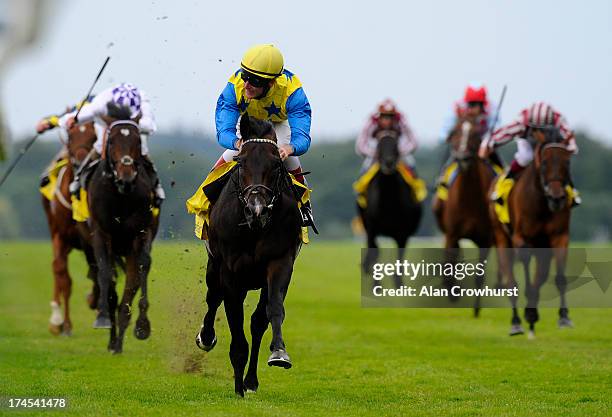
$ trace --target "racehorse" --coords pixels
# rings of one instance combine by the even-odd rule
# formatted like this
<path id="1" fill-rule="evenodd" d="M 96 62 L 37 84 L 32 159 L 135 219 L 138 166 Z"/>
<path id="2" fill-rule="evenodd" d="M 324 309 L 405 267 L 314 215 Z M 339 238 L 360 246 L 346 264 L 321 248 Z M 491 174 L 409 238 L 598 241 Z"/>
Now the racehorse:
<path id="1" fill-rule="evenodd" d="M 376 156 L 380 168 L 368 185 L 366 193 L 367 206 L 363 208 L 358 203 L 357 210 L 365 229 L 367 238 L 367 253 L 362 266 L 364 271 L 368 273 L 378 257 L 377 236 L 388 236 L 395 240 L 398 248 L 398 259 L 403 259 L 405 250 L 409 237 L 416 232 L 422 215 L 422 207 L 416 196 L 412 187 L 405 182 L 397 167 L 400 157 L 398 145 L 399 133 L 393 130 L 383 130 L 377 134 L 378 142 Z M 397 286 L 401 285 L 400 277 L 395 277 Z"/>
<path id="2" fill-rule="evenodd" d="M 208 256 L 206 278 L 207 290 L 206 301 L 208 308 L 203 320 L 203 324 L 196 337 L 197 346 L 209 352 L 217 343 L 214 327 L 216 311 L 223 300 L 231 335 L 229 356 L 234 370 L 235 392 L 243 397 L 245 391 L 256 391 L 259 384 L 257 376 L 258 355 L 262 338 L 270 322 L 272 327 L 271 353 L 267 365 L 289 369 L 292 365 L 283 340 L 281 327 L 285 316 L 284 301 L 291 278 L 294 262 L 301 246 L 301 216 L 297 205 L 296 196 L 289 174 L 280 158 L 274 129 L 270 122 L 262 121 L 242 115 L 239 127 L 243 142 L 239 153 L 235 159 L 237 166 L 230 175 L 210 213 Z M 247 291 L 261 289 L 258 304 L 251 317 L 250 325 L 252 341 L 248 370 L 243 380 L 249 350 L 243 327 L 244 316 L 243 305 Z"/>
<path id="3" fill-rule="evenodd" d="M 535 337 L 535 324 L 539 318 L 537 307 L 540 288 L 548 278 L 551 261 L 554 257 L 556 268 L 555 282 L 560 294 L 559 327 L 573 327 L 569 318 L 565 295 L 567 284 L 565 269 L 569 236 L 571 205 L 566 189 L 570 181 L 570 159 L 572 154 L 561 141 L 558 129 L 546 130 L 546 142 L 537 144 L 534 151 L 534 160 L 519 176 L 508 197 L 510 224 L 507 228 L 499 220 L 495 212 L 493 201 L 490 206 L 490 214 L 493 224 L 499 262 L 508 288 L 518 287 L 512 269 L 515 254 L 511 248 L 518 248 L 518 258 L 523 264 L 525 273 L 527 305 L 525 309 L 525 317 L 530 327 L 529 338 Z M 512 315 L 510 335 L 516 335 L 524 333 L 517 310 L 517 297 L 511 297 Z M 533 282 L 530 278 L 529 263 L 532 253 L 528 248 L 541 248 L 534 251 L 536 262 L 536 269 Z"/>
<path id="4" fill-rule="evenodd" d="M 90 211 L 91 240 L 98 266 L 98 281 L 100 289 L 98 304 L 99 313 L 94 323 L 94 328 L 110 328 L 109 352 L 122 353 L 124 335 L 131 317 L 131 305 L 136 293 L 140 288 L 139 314 L 134 331 L 136 338 L 143 340 L 150 336 L 150 324 L 147 314 L 149 303 L 148 298 L 147 279 L 151 264 L 151 255 L 152 243 L 158 228 L 158 216 L 154 216 L 152 210 L 153 196 L 152 191 L 153 187 L 152 180 L 145 169 L 141 148 L 141 139 L 138 124 L 130 119 L 130 112 L 115 108 L 111 115 L 115 120 L 108 127 L 106 135 L 103 158 L 92 173 L 88 187 L 88 204 Z M 117 306 L 117 294 L 113 277 L 114 262 L 117 257 L 125 257 L 126 271 L 126 282 L 121 302 Z"/>
<path id="5" fill-rule="evenodd" d="M 487 257 L 494 240 L 492 227 L 488 213 L 489 200 L 488 191 L 492 182 L 496 175 L 491 161 L 486 161 L 478 157 L 477 153 L 484 133 L 474 117 L 464 117 L 459 119 L 448 140 L 451 148 L 451 158 L 457 165 L 456 177 L 452 183 L 448 185 L 446 201 L 436 196 L 432 208 L 439 227 L 445 236 L 446 261 L 454 262 L 458 254 L 460 239 L 470 239 L 479 247 L 479 262 L 483 263 Z M 480 295 L 475 299 L 474 314 L 477 318 L 480 310 Z M 478 288 L 483 288 L 485 276 L 476 276 L 475 282 Z M 453 285 L 450 279 L 444 283 L 448 286 Z M 499 279 L 501 283 L 501 273 L 498 269 Z"/>
<path id="6" fill-rule="evenodd" d="M 53 300 L 51 304 L 52 312 L 49 322 L 49 330 L 54 334 L 70 335 L 72 331 L 72 324 L 70 316 L 69 301 L 71 293 L 72 280 L 68 270 L 68 256 L 72 249 L 79 249 L 84 251 L 89 268 L 88 276 L 94 283 L 94 289 L 88 297 L 88 304 L 92 309 L 96 307 L 95 295 L 97 291 L 97 267 L 92 249 L 88 242 L 88 232 L 77 226 L 77 222 L 72 218 L 72 207 L 69 186 L 81 164 L 93 146 L 96 136 L 92 123 L 87 123 L 70 128 L 68 132 L 67 148 L 69 157 L 68 163 L 59 169 L 52 200 L 42 197 L 42 203 L 47 219 L 53 247 L 53 259 L 52 266 L 54 277 L 54 285 Z M 63 314 L 59 307 L 63 304 Z"/>

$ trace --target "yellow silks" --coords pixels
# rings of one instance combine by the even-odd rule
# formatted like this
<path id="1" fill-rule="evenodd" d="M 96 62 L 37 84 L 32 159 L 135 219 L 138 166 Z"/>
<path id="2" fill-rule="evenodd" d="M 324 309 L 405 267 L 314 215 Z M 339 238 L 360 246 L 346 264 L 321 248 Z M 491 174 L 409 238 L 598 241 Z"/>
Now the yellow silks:
<path id="1" fill-rule="evenodd" d="M 233 161 L 229 161 L 224 163 L 209 173 L 206 178 L 196 191 L 193 196 L 186 201 L 186 206 L 188 213 L 195 215 L 195 224 L 194 233 L 197 238 L 203 240 L 208 240 L 209 217 L 211 206 L 211 201 L 204 191 L 207 186 L 215 182 L 230 172 L 236 166 L 237 162 Z M 295 179 L 293 175 L 289 174 L 294 186 L 302 190 L 302 195 L 300 199 L 297 203 L 299 208 L 310 199 L 311 190 L 307 187 Z M 308 231 L 306 227 L 302 227 L 301 239 L 304 244 L 309 243 Z"/>
<path id="2" fill-rule="evenodd" d="M 371 181 L 380 169 L 380 165 L 378 163 L 374 163 L 358 180 L 353 183 L 353 188 L 357 195 L 357 202 L 360 207 L 365 209 L 367 207 L 366 192 Z M 412 189 L 418 202 L 422 202 L 427 196 L 427 190 L 425 181 L 419 178 L 413 176 L 413 174 L 402 164 L 398 162 L 397 169 L 404 180 Z"/>
<path id="3" fill-rule="evenodd" d="M 57 185 L 57 181 L 60 170 L 68 164 L 68 158 L 63 158 L 65 159 L 58 160 L 53 167 L 48 173 L 49 183 L 44 186 L 39 188 L 42 195 L 50 201 L 53 199 L 55 190 Z"/>

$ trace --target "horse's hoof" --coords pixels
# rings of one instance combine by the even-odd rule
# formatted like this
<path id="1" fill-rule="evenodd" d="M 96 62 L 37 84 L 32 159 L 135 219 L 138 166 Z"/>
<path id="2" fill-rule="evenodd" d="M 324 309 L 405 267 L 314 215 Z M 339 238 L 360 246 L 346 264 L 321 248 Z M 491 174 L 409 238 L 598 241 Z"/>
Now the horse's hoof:
<path id="1" fill-rule="evenodd" d="M 560 318 L 558 321 L 558 326 L 560 329 L 569 328 L 573 328 L 574 326 L 572 320 L 566 317 L 564 318 Z"/>
<path id="2" fill-rule="evenodd" d="M 50 323 L 49 323 L 48 327 L 51 334 L 55 335 L 55 336 L 59 335 L 62 331 L 62 324 L 58 325 Z"/>
<path id="3" fill-rule="evenodd" d="M 244 381 L 244 386 L 247 393 L 256 393 L 259 384 L 257 378 L 258 377 L 253 378 L 249 378 L 249 376 L 247 376 Z"/>
<path id="4" fill-rule="evenodd" d="M 288 354 L 284 349 L 278 349 L 273 351 L 268 360 L 268 366 L 276 366 L 288 369 L 292 367 L 292 364 Z"/>
<path id="5" fill-rule="evenodd" d="M 139 318 L 136 323 L 136 325 L 134 329 L 134 334 L 136 338 L 140 340 L 144 340 L 148 338 L 150 335 L 151 331 L 150 324 L 149 320 L 145 318 L 141 319 Z"/>
<path id="6" fill-rule="evenodd" d="M 536 338 L 535 332 L 532 330 L 531 329 L 528 333 L 528 339 L 531 340 L 535 340 Z"/>
<path id="7" fill-rule="evenodd" d="M 523 327 L 519 324 L 513 324 L 511 327 L 509 334 L 511 336 L 521 335 L 524 334 L 524 331 Z"/>
<path id="8" fill-rule="evenodd" d="M 65 322 L 62 326 L 62 330 L 61 335 L 64 336 L 68 337 L 72 336 L 72 327 L 70 326 L 66 326 L 66 324 Z"/>
<path id="9" fill-rule="evenodd" d="M 99 314 L 94 323 L 93 326 L 96 329 L 109 329 L 112 327 L 112 323 L 110 319 L 110 317 L 100 314 Z"/>
<path id="10" fill-rule="evenodd" d="M 204 343 L 201 337 L 201 332 L 199 332 L 196 337 L 196 343 L 199 348 L 207 352 L 211 351 L 216 345 L 217 343 L 217 339 L 216 334 L 214 337 L 211 343 L 208 345 Z"/>

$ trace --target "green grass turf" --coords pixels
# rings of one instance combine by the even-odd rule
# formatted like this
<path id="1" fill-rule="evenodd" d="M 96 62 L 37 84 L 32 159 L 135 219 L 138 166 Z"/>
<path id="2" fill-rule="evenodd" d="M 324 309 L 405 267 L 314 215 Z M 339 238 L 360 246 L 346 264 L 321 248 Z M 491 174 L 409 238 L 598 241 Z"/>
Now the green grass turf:
<path id="1" fill-rule="evenodd" d="M 570 314 L 577 328 L 558 331 L 556 309 L 542 309 L 537 340 L 506 336 L 511 312 L 505 309 L 484 310 L 481 319 L 474 319 L 469 309 L 365 309 L 360 307 L 358 263 L 361 247 L 352 243 L 315 242 L 302 250 L 287 297 L 284 337 L 295 367 L 290 370 L 266 367 L 270 330 L 265 335 L 260 356 L 259 391 L 242 399 L 234 396 L 227 324 L 221 308 L 216 328 L 220 343 L 210 354 L 197 350 L 193 339 L 204 311 L 204 248 L 190 243 L 156 243 L 150 280 L 152 335 L 148 341 L 135 340 L 130 327 L 121 356 L 106 353 L 108 331 L 91 329 L 95 314 L 87 308 L 84 298 L 91 284 L 85 277 L 83 255 L 74 253 L 70 263 L 74 281 L 72 303 L 74 333 L 72 337 L 54 337 L 47 330 L 52 285 L 50 243 L 0 243 L 0 397 L 66 397 L 70 407 L 51 415 L 97 416 L 112 415 L 130 416 L 233 415 L 245 416 L 416 415 L 513 416 L 610 415 L 612 411 L 612 309 L 573 309 Z M 11 416 L 54 413 L 47 411 L 16 411 L 3 408 L 0 413 Z M 247 300 L 247 318 L 254 308 L 257 294 L 252 293 Z"/>

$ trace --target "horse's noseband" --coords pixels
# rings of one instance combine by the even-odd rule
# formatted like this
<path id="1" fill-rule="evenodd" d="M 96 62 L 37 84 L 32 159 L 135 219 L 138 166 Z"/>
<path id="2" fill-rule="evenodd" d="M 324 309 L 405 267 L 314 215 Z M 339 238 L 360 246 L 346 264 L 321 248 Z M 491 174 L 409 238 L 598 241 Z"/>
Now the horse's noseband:
<path id="1" fill-rule="evenodd" d="M 240 164 L 238 164 L 238 172 L 237 195 L 245 213 L 246 222 L 241 225 L 248 225 L 251 229 L 253 219 L 252 214 L 248 208 L 248 202 L 251 198 L 261 194 L 262 195 L 268 194 L 272 196 L 270 200 L 264 207 L 270 212 L 271 212 L 281 193 L 281 189 L 280 186 L 283 174 L 286 170 L 282 169 L 280 170 L 275 182 L 275 190 L 263 184 L 254 184 L 243 187 L 240 181 Z M 250 142 L 269 143 L 278 146 L 276 142 L 268 139 L 250 139 L 244 142 L 243 145 Z M 269 221 L 269 217 L 268 216 L 263 219 L 262 227 L 265 227 Z M 285 168 L 283 163 L 279 158 L 279 163 L 281 168 Z"/>

